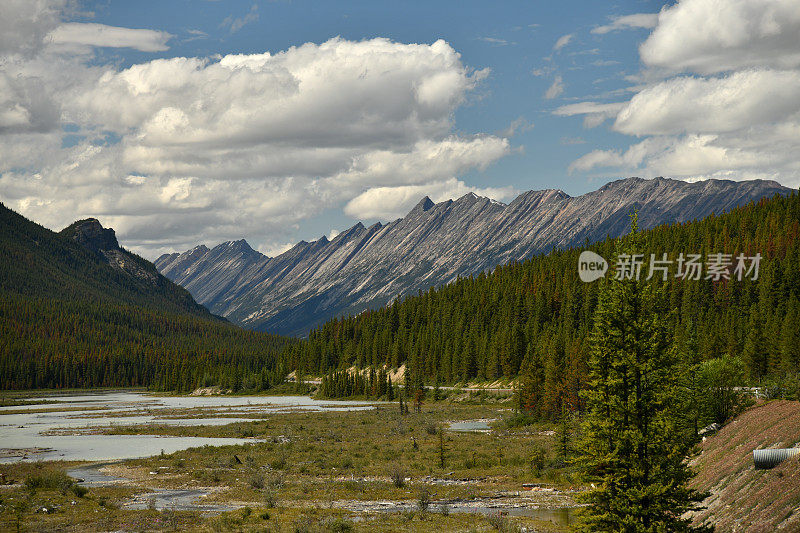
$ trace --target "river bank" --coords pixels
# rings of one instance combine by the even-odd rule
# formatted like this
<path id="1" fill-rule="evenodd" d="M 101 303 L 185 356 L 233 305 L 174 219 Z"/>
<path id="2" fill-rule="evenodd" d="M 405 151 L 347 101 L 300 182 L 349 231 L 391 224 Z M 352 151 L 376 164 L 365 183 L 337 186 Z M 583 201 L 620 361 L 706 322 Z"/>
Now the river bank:
<path id="1" fill-rule="evenodd" d="M 496 531 L 496 525 L 533 531 L 566 531 L 575 519 L 575 491 L 580 488 L 568 469 L 557 463 L 552 432 L 546 428 L 509 430 L 501 424 L 509 409 L 494 404 L 426 402 L 420 412 L 401 415 L 396 404 L 356 402 L 319 402 L 309 399 L 237 397 L 143 397 L 131 404 L 131 397 L 86 395 L 63 402 L 64 412 L 47 403 L 18 409 L 6 416 L 29 416 L 27 430 L 40 429 L 42 439 L 99 439 L 149 438 L 167 442 L 171 439 L 240 439 L 235 442 L 173 450 L 139 449 L 140 458 L 93 465 L 85 462 L 43 461 L 0 465 L 8 484 L 0 488 L 2 526 L 13 527 L 17 518 L 32 531 L 56 527 L 66 530 L 149 530 L 163 527 L 196 530 L 332 530 L 394 531 L 411 528 L 420 531 Z M 31 481 L 68 472 L 88 494 L 79 499 L 64 483 L 49 490 L 44 482 L 31 492 Z"/>

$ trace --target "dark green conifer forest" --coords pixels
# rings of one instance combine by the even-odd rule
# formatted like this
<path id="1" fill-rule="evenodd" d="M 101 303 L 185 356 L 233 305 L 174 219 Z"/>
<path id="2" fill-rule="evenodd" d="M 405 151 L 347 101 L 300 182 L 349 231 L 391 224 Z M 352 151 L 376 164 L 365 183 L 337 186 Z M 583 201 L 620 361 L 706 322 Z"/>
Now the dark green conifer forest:
<path id="1" fill-rule="evenodd" d="M 198 387 L 216 385 L 235 391 L 262 391 L 282 382 L 286 372 L 278 358 L 283 347 L 292 340 L 287 338 L 243 330 L 227 323 L 192 316 L 166 313 L 146 308 L 120 304 L 73 302 L 41 298 L 25 298 L 14 295 L 3 295 L 0 299 L 0 389 L 127 387 L 143 386 L 162 391 L 191 391 Z"/>
<path id="2" fill-rule="evenodd" d="M 158 390 L 188 391 L 203 385 L 219 385 L 232 390 L 264 390 L 282 381 L 285 372 L 278 358 L 280 352 L 291 339 L 243 330 L 213 315 L 194 301 L 187 291 L 159 275 L 151 264 L 131 254 L 132 260 L 140 262 L 145 273 L 141 279 L 113 268 L 66 235 L 55 233 L 28 220 L 0 204 L 0 388 L 6 389 L 146 386 Z"/>

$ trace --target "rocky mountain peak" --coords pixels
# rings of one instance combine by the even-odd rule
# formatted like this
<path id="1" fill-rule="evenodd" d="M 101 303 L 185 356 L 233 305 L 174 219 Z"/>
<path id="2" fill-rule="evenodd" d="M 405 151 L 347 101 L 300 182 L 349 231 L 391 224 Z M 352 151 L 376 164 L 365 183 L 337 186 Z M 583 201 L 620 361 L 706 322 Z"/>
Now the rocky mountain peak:
<path id="1" fill-rule="evenodd" d="M 410 213 L 424 212 L 429 210 L 436 205 L 428 196 L 423 197 L 419 203 L 414 207 Z"/>
<path id="2" fill-rule="evenodd" d="M 89 218 L 81 220 L 75 222 L 63 230 L 62 234 L 72 238 L 80 244 L 96 253 L 100 253 L 112 250 L 119 250 L 119 245 L 114 230 L 110 228 L 104 228 L 96 218 Z"/>
<path id="3" fill-rule="evenodd" d="M 247 241 L 244 239 L 240 239 L 235 241 L 229 241 L 223 244 L 232 250 L 237 251 L 247 252 L 254 251 Z"/>
<path id="4" fill-rule="evenodd" d="M 473 192 L 469 192 L 456 200 L 456 203 L 462 203 L 467 202 L 471 203 L 476 201 L 482 198 L 477 195 L 477 194 Z"/>
<path id="5" fill-rule="evenodd" d="M 63 230 L 61 234 L 74 240 L 96 256 L 100 260 L 119 270 L 124 272 L 131 276 L 155 285 L 163 284 L 164 281 L 150 263 L 120 247 L 113 228 L 104 228 L 97 218 L 88 218 L 75 222 Z"/>
<path id="6" fill-rule="evenodd" d="M 363 224 L 363 223 L 359 222 L 350 228 L 337 234 L 333 239 L 330 239 L 330 242 L 339 243 L 345 240 L 356 238 L 360 235 L 364 233 L 366 229 Z"/>
<path id="7" fill-rule="evenodd" d="M 245 239 L 238 239 L 240 240 L 222 242 L 211 249 L 201 253 L 199 252 L 194 255 L 206 257 L 224 258 L 227 260 L 232 260 L 236 258 L 260 258 L 264 255 L 253 249 Z M 157 267 L 159 262 L 157 259 L 156 263 Z"/>

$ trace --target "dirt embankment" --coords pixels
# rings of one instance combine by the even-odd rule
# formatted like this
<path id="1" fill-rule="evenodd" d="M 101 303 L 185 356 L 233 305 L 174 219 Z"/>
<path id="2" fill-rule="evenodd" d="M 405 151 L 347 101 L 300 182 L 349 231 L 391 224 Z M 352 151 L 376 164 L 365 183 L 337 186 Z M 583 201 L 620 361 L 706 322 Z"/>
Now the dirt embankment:
<path id="1" fill-rule="evenodd" d="M 800 444 L 800 402 L 786 401 L 770 401 L 751 408 L 701 444 L 701 454 L 691 462 L 698 475 L 693 482 L 694 487 L 712 493 L 703 504 L 708 508 L 695 514 L 695 523 L 706 521 L 715 524 L 717 532 L 749 532 L 756 533 L 800 531 L 800 460 L 796 457 L 768 470 L 755 470 L 752 450 L 764 448 L 787 448 Z"/>

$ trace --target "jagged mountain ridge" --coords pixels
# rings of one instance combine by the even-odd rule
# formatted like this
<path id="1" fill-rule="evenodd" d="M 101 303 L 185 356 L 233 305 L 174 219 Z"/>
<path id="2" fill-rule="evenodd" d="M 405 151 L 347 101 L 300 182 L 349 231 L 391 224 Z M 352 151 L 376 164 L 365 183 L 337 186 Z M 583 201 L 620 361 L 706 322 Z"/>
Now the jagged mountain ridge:
<path id="1" fill-rule="evenodd" d="M 215 314 L 220 314 L 245 327 L 282 334 L 305 335 L 309 329 L 334 316 L 358 312 L 386 304 L 395 297 L 451 281 L 514 260 L 521 260 L 557 247 L 568 247 L 626 233 L 631 209 L 638 206 L 640 227 L 644 229 L 667 223 L 682 222 L 729 210 L 751 201 L 790 191 L 774 181 L 745 181 L 710 180 L 695 183 L 659 178 L 652 180 L 632 178 L 612 182 L 591 193 L 575 197 L 554 189 L 524 192 L 507 205 L 470 193 L 456 200 L 435 203 L 425 196 L 406 216 L 385 225 L 378 223 L 366 228 L 361 222 L 330 240 L 324 237 L 314 242 L 302 241 L 286 252 L 272 259 L 252 249 L 244 240 L 224 243 L 210 249 L 202 245 L 180 254 L 165 254 L 154 262 L 164 275 L 186 288 Z"/>

